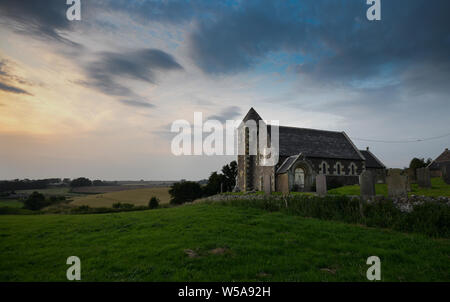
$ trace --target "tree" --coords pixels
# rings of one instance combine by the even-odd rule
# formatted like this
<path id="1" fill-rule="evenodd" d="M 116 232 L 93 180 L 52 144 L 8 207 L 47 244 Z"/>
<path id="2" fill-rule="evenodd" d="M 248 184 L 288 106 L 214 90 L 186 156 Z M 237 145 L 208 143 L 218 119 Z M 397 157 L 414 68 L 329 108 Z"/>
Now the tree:
<path id="1" fill-rule="evenodd" d="M 196 182 L 186 181 L 175 183 L 170 187 L 169 193 L 171 196 L 171 204 L 181 204 L 194 201 L 194 200 L 202 197 L 202 189 L 200 185 Z"/>
<path id="2" fill-rule="evenodd" d="M 74 187 L 78 187 L 91 186 L 92 184 L 91 180 L 88 180 L 90 179 L 83 177 L 82 177 L 72 180 L 70 186 L 74 188 Z"/>
<path id="3" fill-rule="evenodd" d="M 420 158 L 413 158 L 410 163 L 409 168 L 411 170 L 412 170 L 415 180 L 417 176 L 416 171 L 417 169 L 422 168 L 427 166 L 427 164 L 424 159 L 425 158 L 418 159 Z"/>
<path id="4" fill-rule="evenodd" d="M 35 191 L 24 201 L 24 208 L 27 209 L 32 210 L 34 211 L 39 210 L 47 206 L 47 203 L 44 195 L 40 193 Z"/>
<path id="5" fill-rule="evenodd" d="M 233 161 L 228 165 L 223 166 L 222 171 L 222 172 L 224 176 L 224 186 L 223 190 L 226 191 L 232 191 L 236 184 L 237 170 L 237 161 Z"/>
<path id="6" fill-rule="evenodd" d="M 92 183 L 93 186 L 103 186 L 104 184 L 102 180 L 94 180 Z"/>
<path id="7" fill-rule="evenodd" d="M 150 209 L 155 209 L 159 207 L 159 199 L 157 197 L 153 196 L 153 198 L 152 196 L 149 202 L 149 205 L 148 205 Z"/>
<path id="8" fill-rule="evenodd" d="M 204 195 L 209 196 L 214 195 L 221 192 L 221 186 L 224 185 L 223 189 L 225 192 L 225 176 L 222 174 L 218 174 L 217 172 L 213 172 L 210 176 L 207 184 L 204 188 Z"/>

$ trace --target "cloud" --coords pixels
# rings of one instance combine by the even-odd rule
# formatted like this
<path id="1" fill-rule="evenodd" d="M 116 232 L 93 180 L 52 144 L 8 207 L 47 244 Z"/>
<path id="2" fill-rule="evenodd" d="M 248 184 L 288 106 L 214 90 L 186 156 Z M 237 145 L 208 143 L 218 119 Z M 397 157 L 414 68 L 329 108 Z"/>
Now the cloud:
<path id="1" fill-rule="evenodd" d="M 2 0 L 0 3 L 0 16 L 10 21 L 3 23 L 22 34 L 31 35 L 37 38 L 57 41 L 71 46 L 80 47 L 82 46 L 64 37 L 62 33 L 71 29 L 72 23 L 66 17 L 66 12 L 69 7 L 64 0 L 48 0 L 44 1 L 26 0 L 17 1 L 15 0 Z M 82 8 L 88 3 L 83 2 Z"/>
<path id="2" fill-rule="evenodd" d="M 228 4 L 218 3 L 208 0 L 193 0 L 189 1 L 181 0 L 164 1 L 144 0 L 139 1 L 121 0 L 105 0 L 96 4 L 103 10 L 122 13 L 124 12 L 133 17 L 133 19 L 142 23 L 154 22 L 171 23 L 177 24 L 187 22 L 201 14 L 212 15 L 222 8 L 224 8 Z"/>
<path id="3" fill-rule="evenodd" d="M 450 65 L 450 37 L 448 30 L 450 23 L 447 13 L 450 9 L 450 1 L 438 0 L 431 2 L 423 0 L 405 1 L 384 1 L 382 9 L 382 21 L 372 23 L 365 18 L 368 7 L 364 1 L 335 1 L 313 0 L 298 2 L 272 1 L 248 1 L 240 2 L 212 18 L 202 18 L 188 38 L 190 55 L 204 72 L 212 74 L 228 74 L 246 71 L 262 63 L 268 63 L 268 57 L 287 54 L 296 56 L 296 60 L 285 63 L 294 65 L 299 74 L 326 83 L 351 85 L 354 80 L 363 81 L 370 81 L 379 77 L 400 75 L 413 64 L 423 62 L 436 68 L 441 64 Z M 429 78 L 433 73 L 427 73 L 423 78 Z"/>
<path id="4" fill-rule="evenodd" d="M 125 96 L 133 98 L 141 98 L 136 94 L 130 88 L 122 84 L 126 79 L 136 80 L 154 84 L 156 83 L 157 73 L 175 70 L 182 70 L 183 68 L 171 55 L 163 51 L 156 49 L 141 49 L 122 53 L 104 52 L 98 54 L 97 60 L 86 65 L 85 70 L 88 79 L 80 82 L 82 84 L 86 86 L 92 87 L 108 95 L 115 96 Z"/>
<path id="5" fill-rule="evenodd" d="M 212 115 L 207 118 L 209 120 L 217 120 L 221 122 L 221 123 L 225 123 L 228 120 L 232 120 L 241 115 L 241 110 L 239 107 L 235 106 L 231 106 L 224 109 L 219 113 L 215 115 Z"/>
<path id="6" fill-rule="evenodd" d="M 30 93 L 23 89 L 16 87 L 0 82 L 0 90 L 2 91 L 19 94 L 24 94 L 31 95 Z"/>
<path id="7" fill-rule="evenodd" d="M 120 102 L 124 104 L 124 105 L 136 107 L 149 108 L 153 108 L 156 106 L 154 105 L 149 103 L 133 100 L 121 100 Z"/>
<path id="8" fill-rule="evenodd" d="M 7 92 L 19 94 L 22 94 L 33 95 L 21 88 L 16 87 L 9 83 L 10 82 L 14 82 L 25 85 L 32 85 L 31 83 L 11 73 L 11 71 L 9 67 L 10 62 L 8 60 L 4 59 L 0 59 L 0 79 L 4 79 L 7 83 L 3 82 L 0 82 L 0 90 Z"/>

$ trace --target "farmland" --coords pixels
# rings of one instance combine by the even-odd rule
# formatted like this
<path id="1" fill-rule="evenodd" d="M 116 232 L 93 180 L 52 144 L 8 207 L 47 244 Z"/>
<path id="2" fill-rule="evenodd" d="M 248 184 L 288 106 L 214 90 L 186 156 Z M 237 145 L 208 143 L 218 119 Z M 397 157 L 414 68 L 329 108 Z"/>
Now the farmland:
<path id="1" fill-rule="evenodd" d="M 445 239 L 435 239 L 415 234 L 407 234 L 381 229 L 375 229 L 332 221 L 324 221 L 256 209 L 200 203 L 171 208 L 135 212 L 89 215 L 64 215 L 0 216 L 0 281 L 64 281 L 67 267 L 66 258 L 73 255 L 80 257 L 82 265 L 82 281 L 366 281 L 366 258 L 375 254 L 380 257 L 382 264 L 382 281 L 450 281 L 449 266 L 450 242 Z"/>
<path id="2" fill-rule="evenodd" d="M 157 197 L 160 200 L 161 204 L 169 203 L 170 199 L 170 196 L 168 192 L 169 188 L 165 187 L 155 187 L 149 188 L 128 190 L 122 191 L 112 192 L 101 194 L 97 194 L 74 197 L 71 205 L 77 206 L 86 205 L 93 207 L 111 207 L 115 203 L 128 203 L 133 204 L 137 206 L 147 206 L 150 199 L 153 196 Z"/>

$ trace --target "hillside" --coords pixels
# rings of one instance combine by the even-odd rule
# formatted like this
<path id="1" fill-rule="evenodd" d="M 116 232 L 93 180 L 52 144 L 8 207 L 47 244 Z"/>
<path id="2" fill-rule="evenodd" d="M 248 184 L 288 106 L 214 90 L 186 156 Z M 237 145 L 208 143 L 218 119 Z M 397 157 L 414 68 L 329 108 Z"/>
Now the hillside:
<path id="1" fill-rule="evenodd" d="M 67 267 L 66 258 L 73 255 L 81 257 L 82 281 L 263 281 L 366 281 L 366 259 L 373 255 L 379 256 L 382 263 L 382 281 L 450 281 L 449 267 L 450 241 L 442 239 L 432 239 L 424 236 L 363 227 L 335 222 L 304 218 L 276 212 L 272 213 L 261 210 L 202 203 L 172 208 L 135 212 L 95 215 L 56 215 L 0 216 L 0 281 L 64 281 Z"/>

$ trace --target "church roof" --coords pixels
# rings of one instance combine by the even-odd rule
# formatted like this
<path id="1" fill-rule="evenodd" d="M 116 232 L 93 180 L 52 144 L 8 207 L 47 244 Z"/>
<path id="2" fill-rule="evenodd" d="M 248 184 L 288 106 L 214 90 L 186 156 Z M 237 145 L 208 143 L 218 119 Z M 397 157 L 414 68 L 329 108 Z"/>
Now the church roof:
<path id="1" fill-rule="evenodd" d="M 358 160 L 364 160 L 364 156 L 359 151 L 347 135 L 343 132 L 320 130 L 304 128 L 297 128 L 293 127 L 279 126 L 279 155 L 283 157 L 297 155 L 300 153 L 306 157 L 328 158 Z M 256 111 L 252 107 L 242 121 L 254 120 L 257 122 L 262 119 Z M 268 133 L 271 134 L 271 128 L 268 124 Z"/>
<path id="2" fill-rule="evenodd" d="M 447 147 L 442 154 L 437 157 L 434 161 L 432 161 L 428 167 L 431 169 L 439 169 L 439 164 L 445 162 L 450 162 L 450 152 Z"/>
<path id="3" fill-rule="evenodd" d="M 329 131 L 304 128 L 299 128 L 280 126 L 279 129 L 279 142 L 280 156 L 291 156 L 301 153 L 307 157 L 344 159 L 359 160 L 364 160 L 364 158 L 348 137 L 344 132 Z"/>
<path id="4" fill-rule="evenodd" d="M 249 120 L 255 120 L 253 121 L 257 122 L 262 119 L 259 115 L 255 110 L 253 107 L 252 107 L 248 112 L 245 117 L 244 116 L 243 122 L 245 122 Z"/>
<path id="5" fill-rule="evenodd" d="M 297 160 L 300 156 L 302 154 L 297 154 L 299 155 L 294 155 L 287 158 L 285 160 L 280 166 L 276 172 L 278 174 L 282 174 L 287 172 Z"/>
<path id="6" fill-rule="evenodd" d="M 368 150 L 360 150 L 360 151 L 365 158 L 365 164 L 366 168 L 377 168 L 382 169 L 386 168 L 384 164 L 371 152 L 367 149 Z"/>

